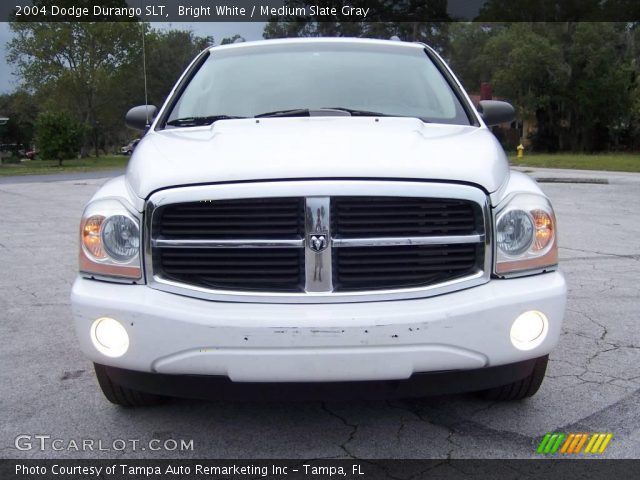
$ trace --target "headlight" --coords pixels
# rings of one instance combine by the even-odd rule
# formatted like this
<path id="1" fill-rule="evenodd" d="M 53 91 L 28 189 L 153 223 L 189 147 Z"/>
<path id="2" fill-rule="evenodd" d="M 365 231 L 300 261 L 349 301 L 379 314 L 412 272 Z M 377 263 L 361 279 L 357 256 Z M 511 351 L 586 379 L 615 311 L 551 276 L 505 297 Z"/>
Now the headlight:
<path id="1" fill-rule="evenodd" d="M 495 272 L 500 275 L 508 273 L 542 269 L 556 265 L 558 260 L 556 232 L 556 222 L 552 207 L 546 197 L 533 194 L 517 194 L 500 209 L 496 215 L 496 255 Z"/>
<path id="2" fill-rule="evenodd" d="M 137 255 L 139 250 L 140 240 L 139 229 L 135 222 L 127 216 L 121 215 L 114 215 L 105 220 L 103 224 L 101 233 L 102 239 L 106 253 L 113 259 L 119 261 L 128 261 Z"/>
<path id="3" fill-rule="evenodd" d="M 500 218 L 497 225 L 497 240 L 498 248 L 507 254 L 515 256 L 524 253 L 530 246 L 533 239 L 533 222 L 529 214 L 525 211 L 517 209 L 505 212 Z"/>
<path id="4" fill-rule="evenodd" d="M 98 200 L 88 205 L 83 215 L 80 230 L 80 271 L 85 274 L 96 274 L 102 276 L 138 279 L 142 276 L 141 266 L 139 221 L 135 213 L 116 200 Z"/>

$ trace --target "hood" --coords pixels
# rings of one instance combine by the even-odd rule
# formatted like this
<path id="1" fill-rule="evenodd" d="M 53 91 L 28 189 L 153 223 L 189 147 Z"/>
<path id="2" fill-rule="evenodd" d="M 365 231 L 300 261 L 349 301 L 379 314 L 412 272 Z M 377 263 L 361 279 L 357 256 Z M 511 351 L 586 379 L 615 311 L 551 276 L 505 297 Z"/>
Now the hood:
<path id="1" fill-rule="evenodd" d="M 499 143 L 488 129 L 471 126 L 428 124 L 414 118 L 375 117 L 297 117 L 229 120 L 215 122 L 210 126 L 150 131 L 137 146 L 127 168 L 127 183 L 140 198 L 146 198 L 154 191 L 168 187 L 207 183 L 282 179 L 341 178 L 447 180 L 475 184 L 490 192 L 496 191 L 507 179 L 509 170 L 506 157 Z"/>

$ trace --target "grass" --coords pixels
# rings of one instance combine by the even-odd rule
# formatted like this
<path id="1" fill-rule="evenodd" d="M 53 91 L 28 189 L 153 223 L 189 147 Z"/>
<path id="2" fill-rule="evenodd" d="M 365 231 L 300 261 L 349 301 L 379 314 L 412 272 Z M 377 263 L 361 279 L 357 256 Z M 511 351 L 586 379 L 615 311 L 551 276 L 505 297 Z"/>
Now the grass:
<path id="1" fill-rule="evenodd" d="M 129 157 L 122 155 L 105 155 L 105 156 L 76 159 L 64 160 L 62 167 L 58 166 L 58 161 L 40 160 L 35 160 L 17 163 L 18 164 L 4 164 L 0 165 L 0 177 L 23 175 L 42 175 L 63 173 L 96 171 L 122 168 L 126 166 Z"/>
<path id="2" fill-rule="evenodd" d="M 524 158 L 518 160 L 515 154 L 508 155 L 512 164 L 518 166 L 613 171 L 632 172 L 640 172 L 640 154 L 619 153 L 601 154 L 571 154 L 567 153 L 553 154 L 534 154 L 525 152 Z M 65 160 L 62 167 L 58 166 L 56 161 L 35 160 L 13 164 L 0 164 L 0 177 L 20 175 L 41 175 L 61 173 L 94 171 L 125 168 L 129 157 L 122 155 L 106 155 L 97 158 L 93 157 L 78 159 Z"/>
<path id="3" fill-rule="evenodd" d="M 518 159 L 515 154 L 508 154 L 512 165 L 519 166 L 574 169 L 595 170 L 630 172 L 640 172 L 640 153 L 579 154 L 564 153 L 554 154 L 534 154 L 525 152 L 523 159 Z"/>

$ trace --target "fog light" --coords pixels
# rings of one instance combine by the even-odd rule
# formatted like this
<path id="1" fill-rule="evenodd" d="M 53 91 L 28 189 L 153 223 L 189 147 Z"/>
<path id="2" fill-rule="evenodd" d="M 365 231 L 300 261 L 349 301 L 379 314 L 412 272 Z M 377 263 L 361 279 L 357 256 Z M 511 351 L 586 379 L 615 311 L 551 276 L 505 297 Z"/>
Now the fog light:
<path id="1" fill-rule="evenodd" d="M 110 357 L 120 357 L 128 350 L 129 344 L 129 337 L 126 330 L 123 325 L 116 320 L 108 317 L 102 317 L 94 321 L 91 328 L 91 339 L 96 349 L 103 354 Z"/>
<path id="2" fill-rule="evenodd" d="M 511 328 L 510 335 L 512 344 L 517 348 L 521 350 L 530 350 L 540 345 L 544 340 L 547 334 L 548 328 L 548 322 L 547 318 L 542 312 L 536 311 L 527 311 L 516 318 Z"/>

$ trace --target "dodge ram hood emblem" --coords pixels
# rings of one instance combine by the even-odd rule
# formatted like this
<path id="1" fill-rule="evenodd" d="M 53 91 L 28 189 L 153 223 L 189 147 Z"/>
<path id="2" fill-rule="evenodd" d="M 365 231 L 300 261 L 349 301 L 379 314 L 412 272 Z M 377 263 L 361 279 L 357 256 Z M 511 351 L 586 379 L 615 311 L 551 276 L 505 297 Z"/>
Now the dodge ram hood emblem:
<path id="1" fill-rule="evenodd" d="M 326 249 L 328 245 L 328 243 L 326 235 L 319 234 L 309 235 L 309 240 L 308 244 L 310 249 L 316 252 L 320 252 Z"/>

